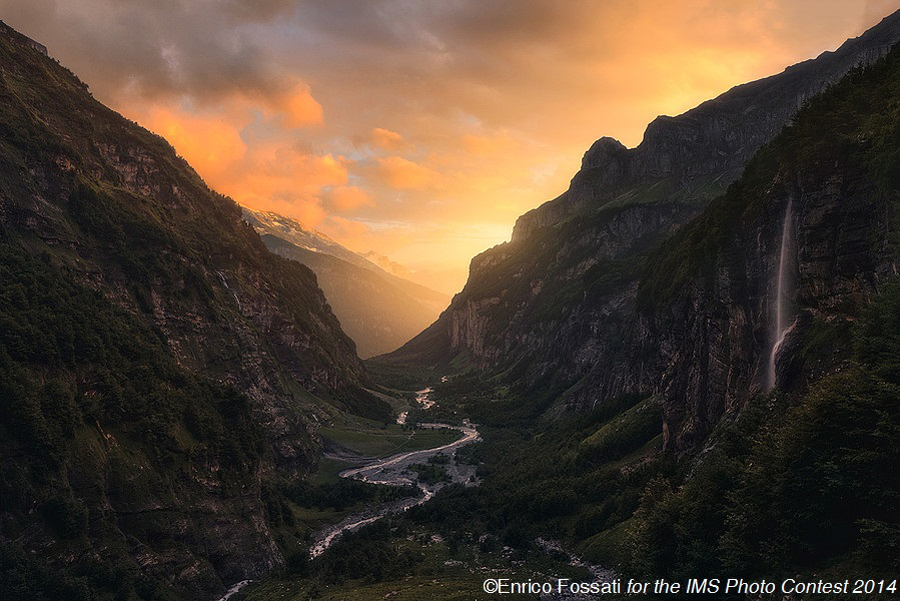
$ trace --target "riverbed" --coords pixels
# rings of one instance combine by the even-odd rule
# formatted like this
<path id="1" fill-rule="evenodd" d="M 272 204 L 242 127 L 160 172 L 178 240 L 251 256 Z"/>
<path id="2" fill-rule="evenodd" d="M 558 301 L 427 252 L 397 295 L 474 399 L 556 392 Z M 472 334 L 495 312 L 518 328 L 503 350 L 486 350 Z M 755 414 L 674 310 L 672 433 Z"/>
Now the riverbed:
<path id="1" fill-rule="evenodd" d="M 445 428 L 459 431 L 463 436 L 454 442 L 430 449 L 399 453 L 386 458 L 374 460 L 365 465 L 344 470 L 338 475 L 343 478 L 352 478 L 369 483 L 393 486 L 416 485 L 421 492 L 420 496 L 369 507 L 358 513 L 349 516 L 337 524 L 327 527 L 316 534 L 309 555 L 314 558 L 320 555 L 338 538 L 345 532 L 350 532 L 388 515 L 399 513 L 427 502 L 444 486 L 453 483 L 472 485 L 477 483 L 474 466 L 460 465 L 455 458 L 456 451 L 462 446 L 481 440 L 476 426 L 465 420 L 461 426 L 439 423 L 419 423 L 418 428 Z M 416 474 L 408 468 L 413 465 L 425 463 L 436 455 L 446 455 L 451 458 L 445 466 L 449 481 L 430 484 L 418 482 Z M 427 388 L 417 392 L 416 402 L 425 410 L 435 405 L 430 396 L 433 389 Z M 408 412 L 402 412 L 396 422 L 404 425 Z"/>
<path id="2" fill-rule="evenodd" d="M 476 426 L 465 419 L 461 426 L 439 423 L 419 423 L 417 428 L 446 428 L 459 431 L 463 436 L 454 442 L 429 449 L 399 453 L 385 458 L 373 460 L 365 465 L 344 470 L 338 475 L 342 478 L 354 478 L 368 483 L 395 486 L 415 485 L 420 491 L 421 495 L 372 506 L 349 516 L 338 523 L 317 532 L 309 552 L 311 558 L 318 557 L 342 535 L 355 530 L 389 515 L 396 514 L 427 502 L 442 488 L 454 482 L 468 486 L 476 485 L 475 466 L 461 465 L 456 459 L 456 451 L 462 446 L 481 440 Z M 411 465 L 424 463 L 436 455 L 446 455 L 450 457 L 449 463 L 444 464 L 449 481 L 430 484 L 418 482 L 416 474 L 409 469 Z M 427 388 L 417 392 L 416 402 L 427 411 L 435 403 L 430 397 L 433 389 Z M 248 580 L 235 584 L 219 601 L 226 601 L 252 581 Z M 405 424 L 408 412 L 401 412 L 397 419 L 398 424 Z"/>

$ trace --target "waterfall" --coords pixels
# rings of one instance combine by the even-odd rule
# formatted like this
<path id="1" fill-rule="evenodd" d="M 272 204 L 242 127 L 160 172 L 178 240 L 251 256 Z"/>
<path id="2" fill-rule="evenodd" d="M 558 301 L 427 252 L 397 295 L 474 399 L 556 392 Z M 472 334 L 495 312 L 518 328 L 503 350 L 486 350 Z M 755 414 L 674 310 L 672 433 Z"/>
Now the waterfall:
<path id="1" fill-rule="evenodd" d="M 771 333 L 772 346 L 770 352 L 767 379 L 768 390 L 774 389 L 776 385 L 776 359 L 778 352 L 793 324 L 788 322 L 790 306 L 788 297 L 790 293 L 790 262 L 792 223 L 792 200 L 789 200 L 786 210 L 783 225 L 775 290 L 775 316 Z"/>

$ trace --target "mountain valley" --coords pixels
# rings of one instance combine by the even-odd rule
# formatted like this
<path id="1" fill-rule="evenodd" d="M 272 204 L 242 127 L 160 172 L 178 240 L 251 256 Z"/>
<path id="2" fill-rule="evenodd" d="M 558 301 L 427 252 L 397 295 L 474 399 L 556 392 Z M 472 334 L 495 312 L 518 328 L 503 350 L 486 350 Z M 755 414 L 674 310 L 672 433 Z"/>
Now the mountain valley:
<path id="1" fill-rule="evenodd" d="M 900 450 L 900 11 L 841 47 L 767 78 L 741 85 L 676 117 L 657 117 L 635 149 L 603 136 L 590 147 L 565 193 L 519 217 L 511 239 L 472 258 L 468 283 L 453 299 L 394 274 L 287 216 L 247 209 L 211 189 L 166 140 L 104 106 L 40 44 L 0 23 L 0 598 L 45 600 L 473 599 L 493 596 L 484 586 L 494 578 L 541 582 L 718 578 L 893 581 L 900 566 Z M 563 601 L 566 595 L 528 593 L 509 598 Z M 739 594 L 722 598 L 763 600 L 771 597 Z M 891 589 L 865 598 L 894 599 Z"/>

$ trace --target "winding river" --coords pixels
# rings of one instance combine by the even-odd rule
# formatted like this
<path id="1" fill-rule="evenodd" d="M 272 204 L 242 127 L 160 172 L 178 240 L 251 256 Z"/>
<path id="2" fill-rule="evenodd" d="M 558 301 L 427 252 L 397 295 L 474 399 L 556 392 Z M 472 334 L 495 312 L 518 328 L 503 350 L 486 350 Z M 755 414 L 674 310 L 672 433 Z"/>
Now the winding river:
<path id="1" fill-rule="evenodd" d="M 474 483 L 474 467 L 460 465 L 455 460 L 455 453 L 458 448 L 481 439 L 476 427 L 465 419 L 462 426 L 439 423 L 419 423 L 420 428 L 447 428 L 459 431 L 463 436 L 454 442 L 434 448 L 400 453 L 383 459 L 376 460 L 366 465 L 342 471 L 339 475 L 343 478 L 354 478 L 368 483 L 394 486 L 415 485 L 422 491 L 421 496 L 378 505 L 349 516 L 337 524 L 324 529 L 317 534 L 310 550 L 310 556 L 314 558 L 322 554 L 343 533 L 352 531 L 388 515 L 401 512 L 429 501 L 439 489 L 450 483 L 460 483 L 466 485 Z M 439 454 L 452 456 L 446 467 L 450 482 L 427 484 L 416 481 L 416 477 L 408 468 L 412 465 L 422 463 Z M 416 400 L 425 410 L 435 403 L 430 398 L 431 388 L 418 391 Z M 397 423 L 405 423 L 407 413 L 401 413 Z"/>
<path id="2" fill-rule="evenodd" d="M 450 483 L 460 483 L 466 485 L 475 485 L 475 466 L 460 465 L 455 459 L 455 451 L 464 445 L 480 440 L 476 426 L 465 420 L 461 426 L 438 423 L 419 423 L 420 428 L 446 428 L 459 431 L 463 437 L 451 443 L 429 449 L 399 453 L 361 466 L 342 471 L 339 476 L 343 478 L 354 478 L 368 483 L 394 486 L 415 485 L 421 490 L 422 495 L 370 507 L 318 532 L 310 549 L 310 558 L 318 557 L 345 532 L 350 532 L 392 514 L 396 514 L 427 502 L 443 487 Z M 417 482 L 416 476 L 407 469 L 414 464 L 422 463 L 439 454 L 448 455 L 452 458 L 446 466 L 450 481 L 431 484 Z M 417 392 L 416 401 L 426 410 L 435 404 L 430 397 L 431 387 Z M 226 601 L 253 581 L 245 580 L 233 585 L 219 601 Z M 405 423 L 408 412 L 402 412 L 397 419 L 398 424 Z"/>

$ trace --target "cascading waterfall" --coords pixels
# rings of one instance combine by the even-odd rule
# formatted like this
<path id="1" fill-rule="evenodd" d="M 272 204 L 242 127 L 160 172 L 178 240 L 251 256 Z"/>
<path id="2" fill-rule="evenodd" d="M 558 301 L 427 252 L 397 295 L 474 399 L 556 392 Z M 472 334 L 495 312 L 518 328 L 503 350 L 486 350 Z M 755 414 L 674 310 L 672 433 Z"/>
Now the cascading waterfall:
<path id="1" fill-rule="evenodd" d="M 792 200 L 789 200 L 786 210 L 783 226 L 776 283 L 775 300 L 775 316 L 771 334 L 772 346 L 770 352 L 767 379 L 768 390 L 774 389 L 776 385 L 776 360 L 778 352 L 787 335 L 793 327 L 793 322 L 788 323 L 790 307 L 789 298 L 790 293 L 791 275 L 790 255 L 792 246 Z"/>

